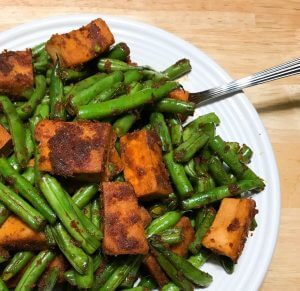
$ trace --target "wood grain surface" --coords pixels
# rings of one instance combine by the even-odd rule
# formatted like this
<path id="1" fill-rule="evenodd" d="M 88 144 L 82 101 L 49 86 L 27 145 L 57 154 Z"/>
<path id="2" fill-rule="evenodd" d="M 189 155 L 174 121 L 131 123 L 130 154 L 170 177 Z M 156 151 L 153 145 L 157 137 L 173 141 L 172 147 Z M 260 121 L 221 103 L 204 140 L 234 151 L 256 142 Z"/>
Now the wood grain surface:
<path id="1" fill-rule="evenodd" d="M 73 1 L 51 0 L 0 0 L 0 31 L 37 19 L 57 15 L 90 12 L 122 16 L 143 21 L 154 25 L 171 32 L 194 44 L 212 57 L 235 78 L 238 78 L 293 58 L 300 57 L 300 0 L 292 0 L 165 0 L 156 1 L 146 0 L 112 0 L 108 1 L 84 0 Z M 282 193 L 282 206 L 280 235 L 272 262 L 263 284 L 260 290 L 300 290 L 300 80 L 298 76 L 247 89 L 246 93 L 256 108 L 269 134 L 276 156 L 280 172 Z"/>

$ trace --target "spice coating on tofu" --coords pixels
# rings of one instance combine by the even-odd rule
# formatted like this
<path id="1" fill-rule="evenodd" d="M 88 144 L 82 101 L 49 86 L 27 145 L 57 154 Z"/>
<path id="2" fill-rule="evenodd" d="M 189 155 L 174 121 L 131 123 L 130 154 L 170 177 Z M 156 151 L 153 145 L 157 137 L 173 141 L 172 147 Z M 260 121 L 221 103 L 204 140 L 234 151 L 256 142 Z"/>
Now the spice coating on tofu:
<path id="1" fill-rule="evenodd" d="M 208 232 L 202 240 L 202 244 L 206 247 L 219 254 L 230 257 L 235 262 L 236 262 L 244 247 L 248 234 L 251 223 L 256 213 L 257 213 L 255 200 L 247 199 L 225 198 L 223 199 L 214 221 Z"/>
<path id="2" fill-rule="evenodd" d="M 163 162 L 160 141 L 156 133 L 151 130 L 141 130 L 125 135 L 120 139 L 121 145 L 121 157 L 124 164 L 124 172 L 125 180 L 129 182 L 133 185 L 137 197 L 147 200 L 161 196 L 166 196 L 172 192 L 172 188 L 169 180 L 169 176 Z"/>
<path id="3" fill-rule="evenodd" d="M 12 250 L 42 250 L 47 249 L 47 244 L 45 236 L 42 232 L 38 232 L 32 229 L 17 217 L 13 215 L 10 215 L 0 228 L 0 246 Z"/>
<path id="4" fill-rule="evenodd" d="M 51 37 L 46 44 L 46 49 L 50 56 L 51 56 L 52 60 L 56 60 L 57 56 L 58 56 L 60 60 L 63 67 L 75 67 L 84 63 L 94 58 L 107 50 L 114 42 L 114 38 L 106 22 L 99 18 L 78 29 L 65 34 L 56 34 Z"/>
<path id="5" fill-rule="evenodd" d="M 177 255 L 184 256 L 188 253 L 188 250 L 190 243 L 194 241 L 195 237 L 195 233 L 191 223 L 188 217 L 183 216 L 177 223 L 177 224 L 174 226 L 182 229 L 182 240 L 179 244 L 172 245 L 171 250 L 173 252 L 177 254 Z"/>
<path id="6" fill-rule="evenodd" d="M 11 152 L 13 149 L 12 139 L 10 134 L 1 124 L 0 127 L 0 154 L 6 156 L 8 156 Z"/>
<path id="7" fill-rule="evenodd" d="M 5 51 L 0 54 L 0 93 L 3 93 L 16 96 L 19 95 L 27 89 L 32 88 L 34 83 L 33 69 L 32 60 L 32 54 L 30 49 L 25 51 Z"/>
<path id="8" fill-rule="evenodd" d="M 100 174 L 104 171 L 107 158 L 107 153 L 111 137 L 111 125 L 107 123 L 94 122 L 88 121 L 68 122 L 48 120 L 43 120 L 37 124 L 35 131 L 35 137 L 39 144 L 40 157 L 39 162 L 39 170 L 49 172 L 57 175 L 66 176 L 72 176 L 75 174 Z"/>
<path id="9" fill-rule="evenodd" d="M 110 255 L 133 254 L 146 254 L 148 251 L 148 245 L 145 234 L 143 221 L 141 215 L 141 211 L 139 206 L 132 186 L 126 182 L 103 182 L 103 205 L 104 227 L 103 249 L 105 254 Z"/>

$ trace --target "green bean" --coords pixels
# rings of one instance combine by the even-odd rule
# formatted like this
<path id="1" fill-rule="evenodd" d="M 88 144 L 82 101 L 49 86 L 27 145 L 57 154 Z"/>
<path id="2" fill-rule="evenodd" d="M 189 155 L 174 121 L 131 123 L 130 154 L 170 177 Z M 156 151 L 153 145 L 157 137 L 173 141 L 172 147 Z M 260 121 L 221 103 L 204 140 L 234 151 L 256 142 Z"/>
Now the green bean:
<path id="1" fill-rule="evenodd" d="M 123 173 L 121 173 L 117 175 L 114 179 L 115 182 L 125 182 L 125 179 Z"/>
<path id="2" fill-rule="evenodd" d="M 164 243 L 171 245 L 174 244 L 180 243 L 182 240 L 182 230 L 183 229 L 179 228 L 174 227 L 176 228 L 171 228 L 164 231 L 159 234 L 161 242 Z"/>
<path id="3" fill-rule="evenodd" d="M 0 248 L 0 263 L 6 262 L 9 258 L 9 252 L 1 247 Z"/>
<path id="4" fill-rule="evenodd" d="M 41 285 L 38 290 L 41 291 L 50 291 L 54 290 L 54 288 L 59 277 L 60 273 L 60 269 L 57 267 L 52 267 L 45 275 L 45 277 L 43 277 L 43 280 L 40 285 Z"/>
<path id="5" fill-rule="evenodd" d="M 198 269 L 202 266 L 203 266 L 206 261 L 211 257 L 212 253 L 206 249 L 202 248 L 199 252 L 198 254 L 194 255 L 189 257 L 188 260 L 192 265 Z"/>
<path id="6" fill-rule="evenodd" d="M 239 158 L 242 163 L 247 164 L 249 163 L 253 155 L 253 152 L 251 148 L 245 144 L 244 143 L 240 149 L 239 148 L 238 154 Z"/>
<path id="7" fill-rule="evenodd" d="M 146 68 L 142 66 L 134 66 L 130 65 L 125 62 L 116 59 L 102 58 L 98 60 L 97 66 L 99 71 L 108 73 L 113 72 L 120 71 L 122 72 L 132 70 L 143 70 Z"/>
<path id="8" fill-rule="evenodd" d="M 34 286 L 42 274 L 50 263 L 54 258 L 55 257 L 55 253 L 51 251 L 41 251 L 34 259 L 26 269 L 26 270 L 17 285 L 15 289 L 15 291 L 31 290 L 35 287 Z"/>
<path id="9" fill-rule="evenodd" d="M 146 288 L 147 290 L 151 290 L 156 288 L 157 284 L 156 283 L 152 278 L 153 277 L 147 276 L 148 277 L 143 276 L 140 281 L 138 285 L 138 286 Z"/>
<path id="10" fill-rule="evenodd" d="M 212 276 L 194 267 L 192 264 L 182 257 L 168 250 L 161 244 L 160 244 L 158 240 L 152 237 L 151 242 L 152 246 L 160 253 L 179 271 L 189 280 L 193 282 L 196 285 L 202 287 L 207 287 L 212 281 Z M 176 283 L 172 277 L 171 276 L 171 278 L 178 286 L 178 279 Z"/>
<path id="11" fill-rule="evenodd" d="M 81 209 L 87 205 L 95 196 L 98 193 L 99 189 L 99 188 L 97 184 L 90 184 L 80 188 L 72 197 L 73 202 Z"/>
<path id="12" fill-rule="evenodd" d="M 97 81 L 90 86 L 78 92 L 74 92 L 71 99 L 66 101 L 70 102 L 69 103 L 68 109 L 70 114 L 76 114 L 77 111 L 80 105 L 81 106 L 90 103 L 95 97 L 105 90 L 109 88 L 115 84 L 123 80 L 124 76 L 121 72 L 117 71 L 112 73 Z M 91 104 L 88 106 L 96 106 L 95 104 Z"/>
<path id="13" fill-rule="evenodd" d="M 125 115 L 119 118 L 114 122 L 113 127 L 114 130 L 118 137 L 120 137 L 126 134 L 130 129 L 133 125 L 134 123 L 137 119 L 137 115 L 133 113 L 128 113 L 130 114 L 125 114 Z"/>
<path id="14" fill-rule="evenodd" d="M 151 206 L 149 210 L 149 212 L 152 218 L 157 218 L 161 216 L 167 212 L 168 211 L 168 207 L 166 205 L 160 204 L 156 204 L 152 206 Z"/>
<path id="15" fill-rule="evenodd" d="M 75 275 L 76 285 L 81 289 L 87 288 L 91 288 L 93 285 L 94 278 L 94 274 L 93 261 L 91 257 L 88 258 L 88 263 L 87 270 L 86 274 L 82 275 L 76 272 Z"/>
<path id="16" fill-rule="evenodd" d="M 101 222 L 100 207 L 99 203 L 97 199 L 96 199 L 92 202 L 91 213 L 92 211 L 91 216 L 92 214 L 91 218 L 92 222 L 97 228 L 97 229 L 101 229 Z"/>
<path id="17" fill-rule="evenodd" d="M 100 291 L 106 291 L 104 290 L 111 291 L 116 290 L 119 285 L 123 282 L 126 277 L 134 267 L 142 261 L 142 256 L 129 256 L 113 273 L 110 277 L 105 283 L 99 290 Z"/>
<path id="18" fill-rule="evenodd" d="M 122 82 L 118 82 L 114 84 L 111 87 L 104 90 L 99 94 L 91 100 L 89 104 L 96 104 L 102 102 L 107 101 L 116 97 L 117 96 L 126 92 L 126 87 L 124 83 Z"/>
<path id="19" fill-rule="evenodd" d="M 148 227 L 147 226 L 146 232 L 148 237 L 149 237 L 155 234 L 158 234 L 169 228 L 174 226 L 180 219 L 182 217 L 182 213 L 179 211 L 170 211 L 166 213 L 158 218 L 154 219 Z"/>
<path id="20" fill-rule="evenodd" d="M 87 272 L 88 262 L 89 258 L 83 250 L 76 245 L 74 241 L 69 235 L 60 222 L 53 227 L 50 227 L 56 242 L 61 252 L 62 252 L 69 262 L 77 272 L 81 274 L 85 274 Z"/>
<path id="21" fill-rule="evenodd" d="M 17 113 L 22 120 L 29 118 L 32 114 L 45 95 L 46 91 L 46 80 L 44 76 L 42 75 L 37 75 L 35 78 L 35 88 L 29 100 L 24 104 L 20 106 L 16 109 Z"/>
<path id="22" fill-rule="evenodd" d="M 163 97 L 169 92 L 177 87 L 179 85 L 175 82 L 166 82 L 166 83 L 157 88 L 151 89 L 144 89 L 135 93 L 127 95 L 114 99 L 97 104 L 91 104 L 80 106 L 77 115 L 78 119 L 101 119 L 118 115 L 122 114 L 124 112 L 138 108 L 148 103 L 159 100 Z"/>
<path id="23" fill-rule="evenodd" d="M 28 167 L 22 174 L 23 177 L 32 185 L 34 185 L 35 181 L 35 177 L 34 168 L 32 167 Z"/>
<path id="24" fill-rule="evenodd" d="M 80 71 L 68 68 L 65 68 L 60 71 L 60 76 L 63 81 L 67 82 L 72 81 L 72 82 L 77 81 L 79 81 L 91 75 L 92 71 L 91 69 L 86 69 L 80 70 Z"/>
<path id="25" fill-rule="evenodd" d="M 216 114 L 212 112 L 198 117 L 194 120 L 185 126 L 183 133 L 183 141 L 185 141 L 191 137 L 195 132 L 196 131 L 202 128 L 203 126 L 204 125 L 208 123 L 213 123 L 217 125 L 221 124 L 220 123 L 220 120 Z"/>
<path id="26" fill-rule="evenodd" d="M 91 210 L 91 203 L 89 203 L 89 204 L 85 206 L 82 210 L 83 214 L 90 220 L 91 220 L 91 213 L 92 215 Z"/>
<path id="27" fill-rule="evenodd" d="M 169 67 L 162 72 L 162 74 L 166 76 L 168 79 L 173 80 L 178 78 L 187 73 L 191 71 L 191 67 L 190 62 L 188 59 L 181 59 L 174 64 Z"/>
<path id="28" fill-rule="evenodd" d="M 132 82 L 131 84 L 127 86 L 128 88 L 128 94 L 133 94 L 137 92 L 142 90 L 143 89 L 143 85 L 141 83 L 137 82 Z M 130 71 L 133 72 L 135 71 Z"/>
<path id="29" fill-rule="evenodd" d="M 41 178 L 40 184 L 40 188 L 44 195 L 46 199 L 61 221 L 69 233 L 82 247 L 85 251 L 91 254 L 101 245 L 99 240 L 103 237 L 99 229 L 98 231 L 95 226 L 83 215 L 81 211 L 78 207 L 70 197 L 59 184 L 56 179 L 48 175 L 46 175 Z M 91 228 L 93 228 L 92 231 L 95 233 L 91 233 Z"/>
<path id="30" fill-rule="evenodd" d="M 9 130 L 9 124 L 7 118 L 6 119 L 5 115 L 1 114 L 0 117 L 0 126 L 1 124 L 3 128 L 4 127 L 8 132 Z"/>
<path id="31" fill-rule="evenodd" d="M 201 129 L 203 132 L 204 133 L 209 137 L 209 141 L 213 140 L 215 136 L 215 134 L 216 128 L 215 123 L 206 123 L 208 124 L 204 124 Z"/>
<path id="32" fill-rule="evenodd" d="M 167 120 L 167 123 L 169 127 L 172 144 L 175 146 L 178 146 L 182 141 L 182 127 L 181 123 L 179 119 L 175 117 L 174 117 Z"/>
<path id="33" fill-rule="evenodd" d="M 227 173 L 224 167 L 222 162 L 220 161 L 218 157 L 214 156 L 212 156 L 209 161 L 208 164 L 208 168 L 210 173 L 212 177 L 215 181 L 217 185 L 221 186 L 224 185 L 228 185 L 233 183 L 237 180 L 235 178 Z"/>
<path id="34" fill-rule="evenodd" d="M 142 262 L 141 259 L 138 263 L 133 266 L 129 272 L 129 273 L 126 277 L 122 282 L 120 285 L 120 288 L 132 288 L 138 276 L 138 273 Z"/>
<path id="35" fill-rule="evenodd" d="M 0 200 L 7 208 L 18 216 L 27 224 L 33 229 L 38 231 L 42 229 L 45 223 L 45 221 L 42 215 L 30 205 L 19 196 L 6 186 L 4 184 L 0 183 Z"/>
<path id="36" fill-rule="evenodd" d="M 32 204 L 34 208 L 38 210 L 49 223 L 53 224 L 56 220 L 56 216 L 45 200 L 31 184 L 30 182 L 26 180 L 26 179 L 10 166 L 6 158 L 2 157 L 0 160 L 0 173 L 19 193 L 23 197 Z"/>
<path id="37" fill-rule="evenodd" d="M 60 76 L 60 69 L 61 71 L 59 59 L 57 60 L 55 64 L 51 75 L 50 82 L 49 92 L 50 100 L 50 118 L 53 119 L 58 119 L 65 120 L 66 118 L 66 111 L 64 107 L 64 100 L 63 83 Z"/>
<path id="38" fill-rule="evenodd" d="M 256 220 L 255 217 L 254 217 L 251 223 L 250 227 L 250 231 L 254 231 L 258 225 Z"/>
<path id="39" fill-rule="evenodd" d="M 45 50 L 45 43 L 43 43 L 45 42 L 41 43 L 35 46 L 31 49 L 32 51 L 32 53 L 33 57 L 37 57 L 41 52 Z"/>
<path id="40" fill-rule="evenodd" d="M 0 287 L 1 291 L 9 291 L 9 290 L 6 285 L 2 280 L 1 278 L 0 280 Z"/>
<path id="41" fill-rule="evenodd" d="M 188 280 L 181 274 L 183 273 L 178 271 L 182 269 L 180 268 L 178 269 L 162 254 L 160 252 L 154 251 L 155 257 L 159 264 L 165 272 L 176 285 L 181 289 L 186 291 L 190 291 L 194 290 L 192 283 Z"/>
<path id="42" fill-rule="evenodd" d="M 56 242 L 52 231 L 50 226 L 48 225 L 47 224 L 44 230 L 44 233 L 47 241 L 47 245 L 48 244 L 50 248 L 56 246 Z"/>
<path id="43" fill-rule="evenodd" d="M 178 162 L 188 162 L 199 150 L 205 146 L 209 138 L 207 135 L 201 132 L 194 132 L 196 133 L 176 148 L 173 152 L 174 160 Z"/>
<path id="44" fill-rule="evenodd" d="M 178 287 L 173 283 L 171 282 L 167 284 L 162 287 L 161 291 L 180 291 L 179 287 Z"/>
<path id="45" fill-rule="evenodd" d="M 234 196 L 242 193 L 248 191 L 258 189 L 261 187 L 261 181 L 257 179 L 255 180 L 241 180 L 233 184 L 226 186 L 221 186 L 210 190 L 206 192 L 193 195 L 192 197 L 182 201 L 182 206 L 184 210 L 194 209 L 195 208 L 199 208 L 211 203 L 222 199 L 228 197 Z"/>
<path id="46" fill-rule="evenodd" d="M 34 146 L 35 146 L 33 138 L 31 134 L 31 133 L 30 129 L 26 127 L 25 130 L 25 139 L 28 155 L 28 156 L 30 159 L 34 151 Z"/>
<path id="47" fill-rule="evenodd" d="M 0 227 L 3 224 L 10 215 L 10 211 L 8 210 L 6 206 L 1 203 L 0 204 Z"/>
<path id="48" fill-rule="evenodd" d="M 146 288 L 141 286 L 137 286 L 135 287 L 123 289 L 121 290 L 124 291 L 148 291 L 150 290 Z"/>
<path id="49" fill-rule="evenodd" d="M 33 67 L 35 72 L 41 74 L 46 72 L 48 68 L 49 64 L 49 56 L 45 49 L 44 49 L 40 51 L 39 55 L 38 55 L 33 63 Z"/>
<path id="50" fill-rule="evenodd" d="M 233 262 L 230 258 L 223 256 L 219 256 L 219 260 L 221 265 L 227 274 L 232 274 L 234 271 L 234 266 L 235 266 Z"/>
<path id="51" fill-rule="evenodd" d="M 239 179 L 246 180 L 251 180 L 256 179 L 254 180 L 260 181 L 260 188 L 263 189 L 265 185 L 262 179 L 261 179 L 249 168 L 244 164 L 240 162 L 238 155 L 233 152 L 233 151 L 226 147 L 226 143 L 222 140 L 220 136 L 216 136 L 211 142 L 210 140 L 209 147 L 215 152 L 216 152 L 220 159 L 224 161 L 229 167 L 232 171 L 235 176 Z"/>
<path id="52" fill-rule="evenodd" d="M 226 142 L 226 146 L 228 146 L 230 150 L 231 150 L 236 153 L 238 153 L 239 149 L 240 151 L 240 146 L 238 142 Z"/>
<path id="53" fill-rule="evenodd" d="M 117 44 L 108 52 L 107 57 L 111 59 L 116 59 L 122 61 L 126 61 L 130 54 L 130 50 L 126 43 L 122 42 Z"/>
<path id="54" fill-rule="evenodd" d="M 17 252 L 7 265 L 3 271 L 2 276 L 3 281 L 7 281 L 13 277 L 17 274 L 18 274 L 21 269 L 23 269 L 32 258 L 34 255 L 32 252 L 28 251 L 20 251 L 22 252 Z"/>
<path id="55" fill-rule="evenodd" d="M 76 284 L 75 271 L 73 270 L 69 270 L 65 272 L 64 275 L 64 279 L 72 286 L 76 286 Z"/>
<path id="56" fill-rule="evenodd" d="M 14 151 L 16 158 L 18 162 L 22 168 L 25 168 L 29 159 L 28 155 L 28 151 L 26 147 L 26 143 L 25 132 L 24 126 L 20 118 L 17 113 L 15 108 L 9 99 L 5 96 L 0 96 L 0 105 L 8 121 L 9 125 L 9 127 L 13 142 L 14 146 Z"/>
<path id="57" fill-rule="evenodd" d="M 7 159 L 9 163 L 15 170 L 19 172 L 21 169 L 21 167 L 17 160 L 16 156 L 17 155 L 13 154 L 11 156 L 7 158 Z"/>
<path id="58" fill-rule="evenodd" d="M 162 114 L 158 112 L 152 112 L 150 116 L 150 123 L 152 127 L 153 128 L 154 128 L 158 135 L 161 141 L 162 145 L 162 149 L 164 152 L 168 152 L 172 150 L 172 143 L 168 128 L 164 118 L 163 114 Z"/>
<path id="59" fill-rule="evenodd" d="M 135 70 L 130 70 L 124 73 L 124 84 L 128 85 L 134 82 L 140 81 L 143 77 L 143 75 L 141 71 L 137 69 Z"/>
<path id="60" fill-rule="evenodd" d="M 199 251 L 202 245 L 202 240 L 205 235 L 209 229 L 212 224 L 214 220 L 216 215 L 216 210 L 215 212 L 214 208 L 210 207 L 211 208 L 206 208 L 203 210 L 204 214 L 204 216 L 201 222 L 197 225 L 197 229 L 195 234 L 195 238 L 193 242 L 189 245 L 189 250 L 192 254 L 196 255 Z"/>
<path id="61" fill-rule="evenodd" d="M 180 114 L 189 115 L 193 115 L 195 108 L 195 103 L 178 100 L 170 98 L 165 98 L 154 104 L 153 106 L 153 110 L 160 112 L 169 113 Z"/>
<path id="62" fill-rule="evenodd" d="M 173 156 L 173 152 L 171 152 L 164 155 L 164 160 L 170 175 L 172 182 L 173 182 L 179 196 L 183 199 L 190 196 L 193 191 L 193 188 L 185 173 L 183 165 L 180 164 L 175 162 Z"/>

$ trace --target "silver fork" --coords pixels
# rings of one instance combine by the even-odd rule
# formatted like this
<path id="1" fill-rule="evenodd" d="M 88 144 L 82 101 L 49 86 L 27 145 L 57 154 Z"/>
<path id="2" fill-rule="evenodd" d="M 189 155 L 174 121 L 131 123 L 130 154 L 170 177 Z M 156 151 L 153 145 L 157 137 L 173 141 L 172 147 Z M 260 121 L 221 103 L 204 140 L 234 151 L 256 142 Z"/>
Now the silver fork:
<path id="1" fill-rule="evenodd" d="M 257 85 L 274 80 L 298 74 L 300 73 L 300 57 L 295 59 L 287 62 L 270 68 L 241 79 L 232 81 L 224 85 L 203 91 L 202 92 L 190 93 L 189 101 L 191 101 L 197 104 L 206 103 L 215 101 L 219 99 L 223 99 L 233 95 L 235 93 L 239 92 L 243 89 L 249 87 Z"/>

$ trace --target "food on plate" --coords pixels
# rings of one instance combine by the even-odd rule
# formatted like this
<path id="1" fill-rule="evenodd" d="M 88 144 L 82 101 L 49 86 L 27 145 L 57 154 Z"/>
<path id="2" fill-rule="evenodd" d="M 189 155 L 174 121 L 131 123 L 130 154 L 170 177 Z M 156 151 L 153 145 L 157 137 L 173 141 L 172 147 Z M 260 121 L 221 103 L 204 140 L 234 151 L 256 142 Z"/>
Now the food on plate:
<path id="1" fill-rule="evenodd" d="M 187 118 L 194 114 L 196 105 L 188 100 L 191 94 L 183 88 L 178 79 L 191 71 L 190 61 L 183 58 L 160 72 L 144 64 L 136 64 L 127 44 L 123 42 L 114 45 L 114 37 L 105 21 L 99 18 L 82 27 L 64 34 L 55 34 L 43 43 L 23 51 L 5 51 L 0 54 L 0 256 L 1 271 L 0 289 L 14 288 L 18 291 L 36 288 L 40 290 L 54 290 L 58 286 L 79 290 L 151 290 L 158 287 L 164 290 L 192 290 L 197 287 L 208 287 L 214 277 L 199 269 L 213 257 L 230 275 L 241 255 L 250 231 L 255 228 L 256 203 L 253 199 L 243 197 L 244 193 L 253 194 L 263 190 L 264 182 L 249 166 L 254 151 L 247 145 L 224 140 L 215 132 L 221 121 L 214 112 L 198 116 L 191 123 Z"/>

